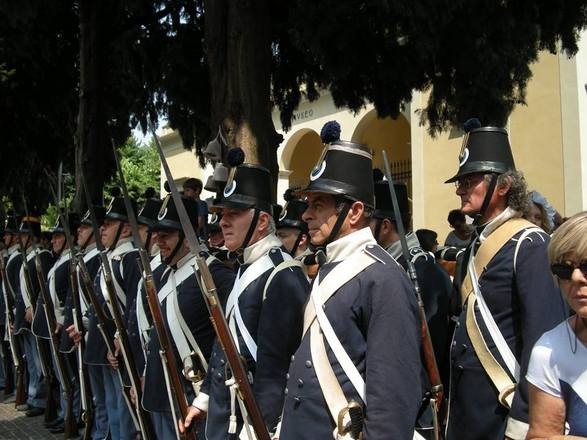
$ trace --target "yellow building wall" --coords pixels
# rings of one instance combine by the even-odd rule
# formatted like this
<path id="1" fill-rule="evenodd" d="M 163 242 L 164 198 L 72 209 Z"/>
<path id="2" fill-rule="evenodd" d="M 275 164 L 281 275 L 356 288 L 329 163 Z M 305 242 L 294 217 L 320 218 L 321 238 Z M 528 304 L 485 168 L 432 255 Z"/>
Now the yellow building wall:
<path id="1" fill-rule="evenodd" d="M 553 206 L 561 212 L 565 212 L 563 153 L 562 144 L 562 131 L 559 60 L 558 56 L 543 52 L 532 70 L 533 76 L 528 86 L 526 101 L 528 106 L 517 106 L 510 118 L 509 128 L 510 136 L 516 167 L 524 172 L 530 190 L 535 189 L 545 196 Z"/>
<path id="2" fill-rule="evenodd" d="M 526 106 L 517 106 L 512 113 L 507 127 L 517 169 L 523 171 L 530 190 L 535 189 L 542 193 L 560 213 L 564 213 L 564 174 L 560 109 L 560 97 L 558 56 L 542 52 L 538 62 L 532 66 L 533 76 L 527 87 Z M 460 199 L 456 196 L 454 184 L 443 184 L 443 182 L 455 174 L 458 168 L 458 155 L 460 151 L 462 137 L 453 134 L 454 138 L 450 139 L 450 133 L 444 133 L 436 138 L 429 136 L 425 128 L 421 127 L 423 142 L 422 176 L 424 192 L 423 216 L 414 224 L 414 228 L 427 228 L 438 232 L 438 243 L 443 243 L 450 229 L 446 220 L 449 210 L 460 208 Z M 425 104 L 427 99 L 425 94 L 420 102 Z"/>

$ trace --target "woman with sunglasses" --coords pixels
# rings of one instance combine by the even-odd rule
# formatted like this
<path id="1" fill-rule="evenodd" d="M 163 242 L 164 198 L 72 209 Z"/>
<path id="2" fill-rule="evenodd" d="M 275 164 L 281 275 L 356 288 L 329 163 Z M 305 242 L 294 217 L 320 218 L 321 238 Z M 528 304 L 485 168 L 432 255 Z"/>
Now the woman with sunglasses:
<path id="1" fill-rule="evenodd" d="M 529 383 L 529 407 L 530 427 L 527 439 L 587 439 L 587 212 L 582 212 L 572 217 L 554 232 L 548 250 L 552 273 L 558 281 L 567 302 L 574 314 L 552 330 L 548 331 L 538 340 L 533 349 L 526 378 Z"/>

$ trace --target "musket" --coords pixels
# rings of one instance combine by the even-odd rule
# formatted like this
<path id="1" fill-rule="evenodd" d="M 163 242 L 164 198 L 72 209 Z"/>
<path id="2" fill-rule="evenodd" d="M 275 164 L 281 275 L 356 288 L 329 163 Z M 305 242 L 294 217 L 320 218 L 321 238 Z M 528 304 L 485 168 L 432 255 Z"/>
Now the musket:
<path id="1" fill-rule="evenodd" d="M 86 364 L 83 361 L 83 354 L 85 351 L 85 340 L 83 336 L 82 313 L 81 315 L 79 284 L 77 274 L 77 261 L 80 256 L 76 249 L 74 239 L 70 229 L 67 208 L 66 206 L 64 210 L 59 209 L 61 205 L 61 165 L 60 163 L 58 181 L 58 193 L 56 194 L 51 182 L 48 183 L 58 209 L 58 213 L 67 243 L 71 253 L 71 261 L 69 267 L 69 274 L 73 306 L 72 311 L 75 330 L 82 335 L 76 350 L 77 363 L 81 402 L 81 419 L 84 423 L 85 427 L 83 437 L 84 440 L 90 440 L 94 417 L 89 375 Z M 47 177 L 51 180 L 51 175 L 47 172 Z"/>
<path id="2" fill-rule="evenodd" d="M 57 417 L 57 407 L 58 403 L 54 397 L 53 391 L 57 384 L 52 367 L 52 363 L 50 355 L 47 351 L 46 345 L 40 342 L 36 336 L 35 340 L 39 356 L 39 359 L 42 371 L 47 383 L 47 392 L 46 405 L 44 417 L 45 422 L 49 422 L 53 420 Z M 25 284 L 25 288 L 28 292 L 29 299 L 31 304 L 31 308 L 32 316 L 35 317 L 36 309 L 37 295 L 34 288 L 28 265 L 26 250 L 21 242 L 19 248 L 23 260 L 22 267 Z M 35 244 L 31 242 L 31 247 L 34 248 Z M 26 292 L 22 292 L 24 298 Z M 29 231 L 29 240 L 31 235 Z M 23 193 L 23 201 L 25 200 Z"/>
<path id="3" fill-rule="evenodd" d="M 3 256 L 0 260 L 0 276 L 2 277 L 4 297 L 6 306 L 8 323 L 7 328 L 7 335 L 10 346 L 13 363 L 15 367 L 16 373 L 15 406 L 21 405 L 26 403 L 25 374 L 25 361 L 22 354 L 19 343 L 16 339 L 13 331 L 14 321 L 14 310 L 15 304 L 14 300 L 15 296 L 7 276 L 6 267 Z"/>
<path id="4" fill-rule="evenodd" d="M 444 391 L 437 364 L 428 326 L 420 288 L 415 267 L 410 257 L 404 226 L 400 214 L 398 201 L 393 182 L 391 171 L 386 152 L 384 149 L 382 152 L 385 166 L 385 174 L 391 195 L 397 231 L 401 241 L 402 252 L 408 268 L 407 272 L 414 286 L 419 310 L 421 329 L 421 333 L 424 361 L 431 387 L 430 391 L 433 414 L 434 430 L 434 436 L 435 440 L 439 440 L 440 432 L 438 421 L 438 412 L 442 404 Z"/>
<path id="5" fill-rule="evenodd" d="M 173 415 L 175 412 L 173 403 L 175 399 L 183 423 L 189 411 L 189 406 L 173 349 L 167 328 L 164 323 L 160 304 L 154 281 L 147 250 L 143 244 L 139 234 L 138 223 L 129 196 L 124 175 L 116 149 L 113 143 L 113 149 L 128 218 L 132 231 L 133 240 L 139 252 L 140 258 L 139 262 L 142 268 L 143 282 L 147 295 L 149 307 L 156 332 L 159 339 L 161 361 L 171 388 L 170 398 L 170 408 Z M 194 430 L 189 430 L 182 435 L 187 440 L 197 440 Z"/>
<path id="6" fill-rule="evenodd" d="M 202 255 L 202 250 L 182 200 L 175 183 L 156 133 L 152 130 L 153 136 L 167 180 L 185 236 L 189 244 L 190 251 L 196 258 L 196 266 L 194 270 L 210 314 L 210 318 L 219 341 L 225 354 L 238 388 L 238 393 L 248 413 L 253 428 L 258 440 L 271 440 L 268 431 L 256 401 L 248 378 L 247 371 L 243 364 L 236 345 L 228 327 L 217 292 L 215 284 L 205 259 Z"/>
<path id="7" fill-rule="evenodd" d="M 33 251 L 35 254 L 35 265 L 37 278 L 43 302 L 43 307 L 48 329 L 50 346 L 53 353 L 56 368 L 60 378 L 66 403 L 66 407 L 64 410 L 64 438 L 71 438 L 77 436 L 77 424 L 74 419 L 73 408 L 74 402 L 72 378 L 68 362 L 59 350 L 59 334 L 57 331 L 58 326 L 55 314 L 54 304 L 47 287 L 47 281 L 45 277 L 39 252 L 37 248 L 33 247 Z M 26 216 L 29 217 L 26 201 L 23 196 L 23 200 Z"/>
<path id="8" fill-rule="evenodd" d="M 130 346 L 127 331 L 125 327 L 117 296 L 110 264 L 108 259 L 107 252 L 101 240 L 99 232 L 97 228 L 97 222 L 85 176 L 82 168 L 81 173 L 84 191 L 93 226 L 93 233 L 96 243 L 106 286 L 107 302 L 118 333 L 118 339 L 125 367 L 132 385 L 136 392 L 135 407 L 135 411 L 130 411 L 135 413 L 139 429 L 141 432 L 143 440 L 154 440 L 155 438 L 151 427 L 150 418 L 142 407 L 142 391 L 141 384 L 138 372 Z M 113 356 L 115 351 L 110 351 Z"/>

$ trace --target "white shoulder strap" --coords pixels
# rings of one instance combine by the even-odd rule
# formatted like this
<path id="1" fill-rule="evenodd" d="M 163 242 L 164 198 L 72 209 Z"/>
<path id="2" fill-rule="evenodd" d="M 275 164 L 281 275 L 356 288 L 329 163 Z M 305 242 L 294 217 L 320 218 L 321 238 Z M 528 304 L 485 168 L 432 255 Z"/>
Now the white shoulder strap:
<path id="1" fill-rule="evenodd" d="M 531 227 L 524 230 L 524 231 L 518 239 L 515 250 L 514 255 L 513 266 L 514 274 L 516 273 L 517 261 L 518 254 L 522 243 L 526 240 L 532 241 L 532 237 L 530 237 L 531 234 L 536 233 L 540 239 L 544 242 L 545 240 L 544 236 L 545 232 L 541 228 L 535 227 Z"/>
<path id="2" fill-rule="evenodd" d="M 490 334 L 505 364 L 515 381 L 518 382 L 520 374 L 520 367 L 518 362 L 498 327 L 492 314 L 483 297 L 479 284 L 474 262 L 474 256 L 472 251 L 468 265 L 468 269 L 479 310 Z"/>
<path id="3" fill-rule="evenodd" d="M 235 341 L 238 341 L 238 337 L 239 331 L 243 339 L 247 349 L 256 362 L 257 345 L 246 326 L 240 312 L 238 301 L 241 294 L 248 286 L 252 282 L 269 270 L 274 267 L 273 262 L 269 256 L 265 255 L 249 266 L 244 273 L 240 276 L 240 269 L 232 290 L 227 301 L 226 310 L 226 315 L 232 335 Z M 237 347 L 240 353 L 240 344 L 237 343 Z"/>
<path id="4" fill-rule="evenodd" d="M 289 259 L 282 262 L 272 270 L 265 284 L 263 295 L 263 302 L 266 298 L 268 288 L 274 277 L 281 271 L 288 268 L 297 267 L 303 270 L 303 265 L 301 261 L 293 259 Z"/>

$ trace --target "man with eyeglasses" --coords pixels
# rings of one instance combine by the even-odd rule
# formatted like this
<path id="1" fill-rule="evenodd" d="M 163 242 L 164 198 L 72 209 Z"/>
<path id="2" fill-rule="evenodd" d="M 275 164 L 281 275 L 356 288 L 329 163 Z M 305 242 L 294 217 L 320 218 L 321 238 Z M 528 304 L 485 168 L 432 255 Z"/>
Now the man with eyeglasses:
<path id="1" fill-rule="evenodd" d="M 528 428 L 528 388 L 525 376 L 532 347 L 540 336 L 560 322 L 562 314 L 558 291 L 550 274 L 546 250 L 549 236 L 520 217 L 528 202 L 526 184 L 522 173 L 516 170 L 506 130 L 495 127 L 481 127 L 479 123 L 464 136 L 457 174 L 445 183 L 456 183 L 456 193 L 461 199 L 461 211 L 474 219 L 475 228 L 470 244 L 459 263 L 455 284 L 459 297 L 454 300 L 456 326 L 451 347 L 451 376 L 448 417 L 446 435 L 447 440 L 488 439 L 525 439 Z"/>

